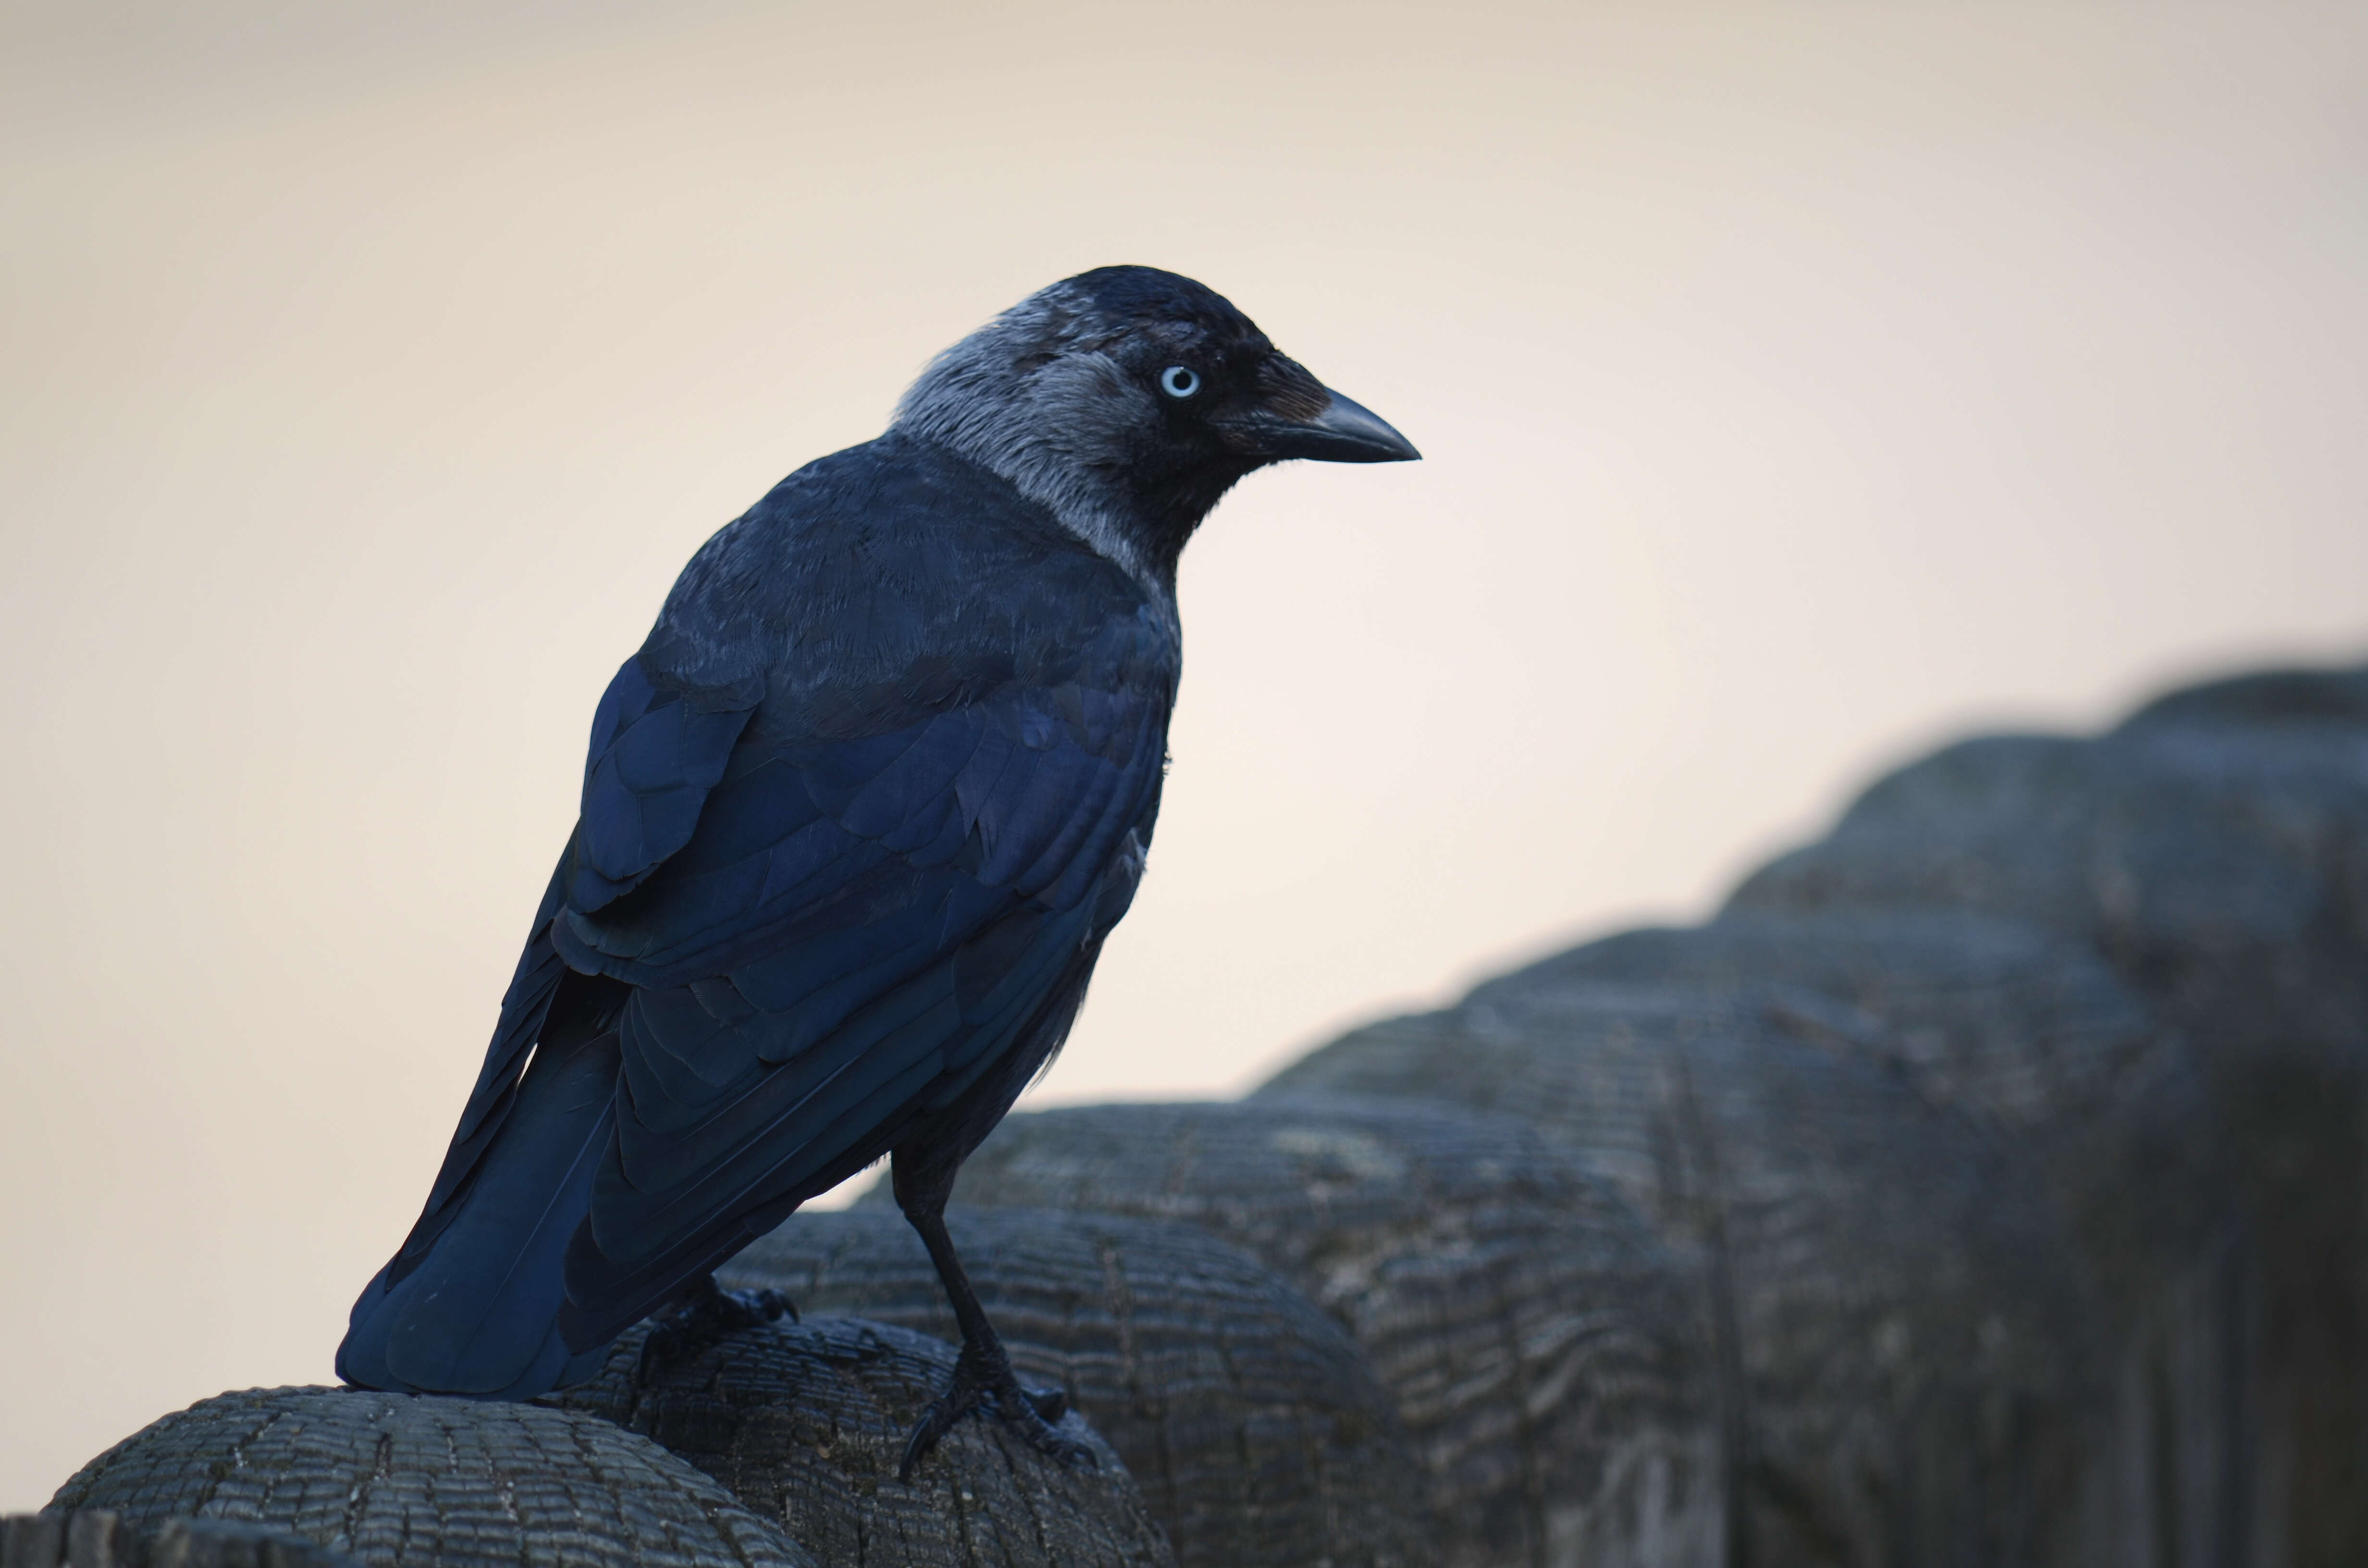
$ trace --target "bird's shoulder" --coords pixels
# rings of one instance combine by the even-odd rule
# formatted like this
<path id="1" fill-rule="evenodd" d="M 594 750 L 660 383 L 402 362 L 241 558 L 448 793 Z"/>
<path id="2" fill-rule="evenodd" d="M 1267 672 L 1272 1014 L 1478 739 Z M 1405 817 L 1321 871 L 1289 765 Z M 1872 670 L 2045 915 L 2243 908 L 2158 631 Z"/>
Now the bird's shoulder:
<path id="1" fill-rule="evenodd" d="M 894 433 L 805 465 L 708 541 L 683 570 L 639 658 L 654 681 L 695 689 L 762 690 L 766 729 L 803 728 L 818 736 L 891 727 L 924 711 L 983 699 L 997 687 L 1048 688 L 1076 684 L 1172 701 L 1180 653 L 1173 600 L 1099 554 L 1002 477 L 939 445 Z"/>

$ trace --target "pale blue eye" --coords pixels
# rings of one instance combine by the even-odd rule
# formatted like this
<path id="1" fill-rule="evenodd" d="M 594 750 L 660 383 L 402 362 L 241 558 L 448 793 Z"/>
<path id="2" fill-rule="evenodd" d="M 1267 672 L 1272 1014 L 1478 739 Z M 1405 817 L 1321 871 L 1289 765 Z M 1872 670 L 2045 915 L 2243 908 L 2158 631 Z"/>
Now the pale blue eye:
<path id="1" fill-rule="evenodd" d="M 1201 377 L 1188 367 L 1178 365 L 1169 367 L 1161 373 L 1159 383 L 1163 391 L 1169 396 L 1179 399 L 1190 398 L 1201 387 Z"/>

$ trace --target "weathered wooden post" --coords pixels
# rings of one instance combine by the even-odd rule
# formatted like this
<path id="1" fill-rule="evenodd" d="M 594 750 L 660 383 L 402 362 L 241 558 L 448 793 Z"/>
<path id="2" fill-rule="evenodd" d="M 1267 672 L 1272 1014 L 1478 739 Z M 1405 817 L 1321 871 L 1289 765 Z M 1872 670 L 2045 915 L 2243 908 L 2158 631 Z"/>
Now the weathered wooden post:
<path id="1" fill-rule="evenodd" d="M 2051 1206 L 2030 1189 L 2005 1150 L 1958 1114 L 1931 1104 L 1875 1054 L 1825 1038 L 1865 1029 L 1864 1017 L 1804 990 L 1768 998 L 1603 982 L 1559 982 L 1359 1030 L 1286 1069 L 1271 1088 L 1296 1096 L 1315 1089 L 1455 1102 L 1523 1117 L 1591 1169 L 1617 1183 L 1694 1271 L 1714 1331 L 1736 1531 L 1731 1562 L 1766 1568 L 1815 1564 L 2076 1562 L 2082 1415 L 2092 1407 L 2097 1325 L 2081 1266 Z"/>
<path id="2" fill-rule="evenodd" d="M 1186 1568 L 1293 1568 L 1321 1561 L 1339 1568 L 1419 1568 L 1439 1559 L 1421 1473 L 1392 1399 L 1340 1325 L 1282 1278 L 1244 1253 L 1190 1226 L 1053 1210 L 960 1209 L 950 1219 L 973 1279 L 1030 1386 L 1060 1389 L 1125 1461 Z M 844 1313 L 952 1339 L 956 1329 L 936 1274 L 913 1229 L 890 1208 L 798 1215 L 739 1256 L 724 1277 L 728 1286 L 781 1290 L 810 1319 Z"/>
<path id="3" fill-rule="evenodd" d="M 1394 1395 L 1429 1471 L 1446 1562 L 1463 1568 L 1659 1565 L 1702 1568 L 1724 1560 L 1727 1490 L 1699 1295 L 1618 1193 L 1521 1121 L 1398 1101 L 1315 1096 L 1224 1104 L 1086 1107 L 1011 1119 L 971 1160 L 956 1203 L 1070 1208 L 1188 1221 L 1233 1242 L 1288 1277 L 1349 1327 Z"/>
<path id="4" fill-rule="evenodd" d="M 1872 785 L 1825 839 L 1772 862 L 1736 890 L 1734 910 L 1788 912 L 1954 907 L 2024 918 L 2097 951 L 2195 1046 L 2212 1100 L 2225 1114 L 2237 1181 L 2258 1251 L 2259 1336 L 2239 1381 L 2256 1466 L 2192 1560 L 2334 1568 L 2368 1560 L 2368 672 L 2269 672 L 2167 695 L 2102 738 L 1999 735 L 1953 744 Z"/>

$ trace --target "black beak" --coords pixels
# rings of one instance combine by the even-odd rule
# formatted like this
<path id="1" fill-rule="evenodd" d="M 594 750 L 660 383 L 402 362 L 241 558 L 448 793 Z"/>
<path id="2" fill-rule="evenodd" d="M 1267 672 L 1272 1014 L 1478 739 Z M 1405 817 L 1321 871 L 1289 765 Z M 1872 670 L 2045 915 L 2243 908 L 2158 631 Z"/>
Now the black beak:
<path id="1" fill-rule="evenodd" d="M 1401 433 L 1371 411 L 1337 392 L 1331 392 L 1327 408 L 1311 419 L 1292 421 L 1275 433 L 1278 458 L 1353 462 L 1379 462 L 1419 460 L 1421 454 Z"/>
<path id="2" fill-rule="evenodd" d="M 1421 454 L 1403 435 L 1368 409 L 1338 392 L 1318 388 L 1309 377 L 1305 384 L 1309 392 L 1321 392 L 1329 401 L 1314 414 L 1284 413 L 1269 405 L 1245 420 L 1229 421 L 1228 439 L 1269 460 L 1304 460 L 1346 462 L 1381 462 L 1419 460 Z"/>

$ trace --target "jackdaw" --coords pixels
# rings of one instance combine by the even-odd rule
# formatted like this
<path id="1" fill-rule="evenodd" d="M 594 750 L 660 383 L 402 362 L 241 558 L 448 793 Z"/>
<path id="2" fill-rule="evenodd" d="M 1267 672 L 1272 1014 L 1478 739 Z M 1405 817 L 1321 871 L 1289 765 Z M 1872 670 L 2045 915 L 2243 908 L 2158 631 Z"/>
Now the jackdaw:
<path id="1" fill-rule="evenodd" d="M 577 821 L 533 922 L 476 1085 L 418 1222 L 355 1304 L 336 1369 L 359 1387 L 522 1400 L 591 1376 L 624 1328 L 664 1308 L 654 1354 L 780 1313 L 780 1299 L 721 1292 L 711 1271 L 807 1200 L 890 1155 L 894 1196 L 932 1256 L 964 1336 L 955 1376 L 910 1436 L 905 1471 L 969 1412 L 985 1406 L 1047 1451 L 1076 1457 L 1047 1422 L 1054 1397 L 1022 1391 L 953 1251 L 940 1216 L 959 1166 L 1064 1042 L 1105 938 L 1133 900 L 1157 812 L 1180 658 L 1175 572 L 1188 537 L 1235 481 L 1275 460 L 1395 461 L 1419 456 L 1397 431 L 1285 357 L 1230 302 L 1190 278 L 1137 266 L 1087 271 L 1032 296 L 938 358 L 906 393 L 886 435 L 801 468 L 699 550 L 596 709 Z"/>

